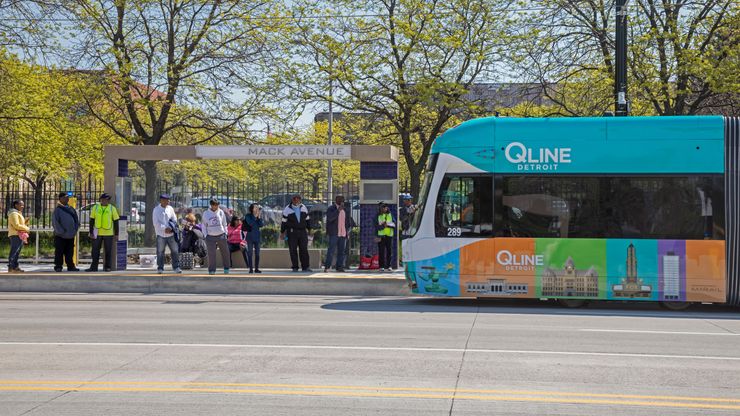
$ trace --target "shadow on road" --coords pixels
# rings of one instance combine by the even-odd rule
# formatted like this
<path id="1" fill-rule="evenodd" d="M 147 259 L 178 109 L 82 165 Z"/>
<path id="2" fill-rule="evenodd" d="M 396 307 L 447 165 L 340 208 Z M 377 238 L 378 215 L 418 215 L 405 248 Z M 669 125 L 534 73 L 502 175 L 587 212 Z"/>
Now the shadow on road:
<path id="1" fill-rule="evenodd" d="M 586 307 L 570 309 L 561 306 L 554 301 L 542 301 L 531 299 L 467 299 L 433 298 L 382 298 L 380 299 L 363 299 L 331 302 L 323 305 L 321 309 L 341 311 L 364 312 L 407 312 L 430 313 L 465 313 L 555 315 L 653 317 L 691 319 L 740 319 L 740 308 L 721 305 L 693 305 L 686 311 L 671 311 L 662 309 L 658 303 L 652 302 L 591 301 Z"/>

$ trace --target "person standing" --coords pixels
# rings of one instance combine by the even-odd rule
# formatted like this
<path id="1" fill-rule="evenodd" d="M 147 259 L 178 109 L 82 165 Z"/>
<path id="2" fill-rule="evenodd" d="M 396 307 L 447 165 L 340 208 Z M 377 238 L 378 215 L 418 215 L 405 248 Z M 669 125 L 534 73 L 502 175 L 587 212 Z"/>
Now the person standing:
<path id="1" fill-rule="evenodd" d="M 104 271 L 109 273 L 112 269 L 112 258 L 113 242 L 117 239 L 119 232 L 119 215 L 115 206 L 109 203 L 111 198 L 109 194 L 105 193 L 100 195 L 99 203 L 92 206 L 90 214 L 89 231 L 90 238 L 93 240 L 92 249 L 92 262 L 90 267 L 84 271 L 89 272 L 98 272 L 101 248 L 105 249 L 104 266 Z"/>
<path id="2" fill-rule="evenodd" d="M 329 241 L 324 267 L 324 272 L 327 272 L 332 266 L 334 252 L 337 251 L 336 268 L 337 272 L 345 272 L 345 251 L 348 238 L 349 232 L 355 224 L 351 216 L 344 207 L 344 196 L 338 195 L 335 199 L 335 203 L 328 208 L 326 214 L 326 231 Z"/>
<path id="3" fill-rule="evenodd" d="M 157 266 L 157 270 L 160 275 L 164 272 L 165 252 L 166 247 L 169 247 L 172 260 L 172 268 L 175 273 L 182 273 L 179 262 L 179 239 L 177 218 L 173 208 L 169 204 L 170 196 L 163 193 L 160 197 L 160 204 L 154 208 L 152 220 L 157 237 L 156 242 Z"/>
<path id="4" fill-rule="evenodd" d="M 247 251 L 247 264 L 249 268 L 249 273 L 262 273 L 259 268 L 261 235 L 260 228 L 264 226 L 264 223 L 261 217 L 262 215 L 262 211 L 260 206 L 256 204 L 251 204 L 248 209 L 248 213 L 244 218 L 243 225 L 243 229 L 246 233 Z"/>
<path id="5" fill-rule="evenodd" d="M 311 272 L 310 265 L 310 260 L 308 252 L 308 230 L 310 230 L 308 210 L 305 205 L 301 203 L 302 197 L 297 194 L 292 197 L 291 203 L 285 207 L 282 214 L 281 231 L 280 236 L 282 240 L 287 235 L 290 257 L 293 272 L 298 272 L 299 251 L 300 253 L 300 263 L 301 267 L 304 272 Z"/>
<path id="6" fill-rule="evenodd" d="M 217 247 L 221 252 L 224 270 L 224 274 L 228 274 L 231 266 L 230 252 L 227 241 L 227 227 L 228 225 L 225 214 L 219 207 L 220 203 L 216 198 L 210 200 L 210 209 L 203 212 L 202 218 L 204 231 L 206 235 L 206 241 L 208 260 L 208 268 L 209 274 L 215 274 L 216 270 L 216 253 Z"/>
<path id="7" fill-rule="evenodd" d="M 401 239 L 410 237 L 410 232 L 411 224 L 416 208 L 412 201 L 412 197 L 406 193 L 403 198 L 403 204 L 399 211 L 401 212 L 399 214 L 401 226 Z"/>
<path id="8" fill-rule="evenodd" d="M 392 243 L 396 226 L 389 208 L 386 203 L 380 203 L 379 210 L 376 220 L 376 225 L 377 235 L 379 239 L 378 243 L 379 251 L 379 266 L 381 271 L 391 271 L 392 251 L 393 244 Z"/>
<path id="9" fill-rule="evenodd" d="M 10 250 L 8 258 L 8 273 L 23 273 L 24 271 L 19 268 L 19 258 L 23 243 L 19 233 L 30 233 L 29 220 L 24 218 L 22 212 L 25 206 L 24 202 L 20 200 L 15 200 L 11 203 L 12 207 L 8 213 L 8 234 L 10 242 Z"/>
<path id="10" fill-rule="evenodd" d="M 61 272 L 63 269 L 63 261 L 66 263 L 68 271 L 73 272 L 80 270 L 74 266 L 74 254 L 75 238 L 79 229 L 79 218 L 76 210 L 68 205 L 69 197 L 65 191 L 58 195 L 58 203 L 52 215 L 52 223 L 54 231 L 54 244 L 55 248 L 54 265 L 55 272 Z"/>

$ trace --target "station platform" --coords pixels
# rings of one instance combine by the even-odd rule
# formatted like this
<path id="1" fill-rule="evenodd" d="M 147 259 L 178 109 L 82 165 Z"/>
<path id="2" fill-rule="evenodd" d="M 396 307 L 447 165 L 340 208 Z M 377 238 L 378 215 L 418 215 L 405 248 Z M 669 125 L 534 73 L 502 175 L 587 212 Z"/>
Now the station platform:
<path id="1" fill-rule="evenodd" d="M 175 274 L 168 266 L 163 274 L 158 274 L 155 269 L 134 266 L 124 271 L 102 272 L 54 272 L 50 264 L 30 265 L 20 264 L 25 273 L 9 274 L 4 269 L 0 274 L 0 292 L 49 292 L 72 293 L 161 293 L 295 295 L 356 296 L 406 296 L 411 294 L 402 271 L 386 272 L 359 270 L 352 270 L 344 273 L 315 271 L 311 272 L 294 272 L 283 269 L 266 269 L 260 274 L 248 274 L 246 269 L 233 269 L 226 275 L 220 268 L 215 275 L 209 275 L 206 268 L 197 268 L 193 270 L 184 270 L 182 274 Z M 83 270 L 88 266 L 80 265 Z"/>

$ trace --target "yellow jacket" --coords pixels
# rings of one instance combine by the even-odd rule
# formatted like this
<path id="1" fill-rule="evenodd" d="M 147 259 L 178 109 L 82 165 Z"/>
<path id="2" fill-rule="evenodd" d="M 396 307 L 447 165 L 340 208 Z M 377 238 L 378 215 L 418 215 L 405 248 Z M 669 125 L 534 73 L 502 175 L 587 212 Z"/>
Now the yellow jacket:
<path id="1" fill-rule="evenodd" d="M 19 231 L 29 232 L 30 228 L 28 226 L 28 220 L 24 219 L 24 218 L 21 212 L 15 209 L 10 209 L 8 216 L 8 236 L 17 236 Z"/>

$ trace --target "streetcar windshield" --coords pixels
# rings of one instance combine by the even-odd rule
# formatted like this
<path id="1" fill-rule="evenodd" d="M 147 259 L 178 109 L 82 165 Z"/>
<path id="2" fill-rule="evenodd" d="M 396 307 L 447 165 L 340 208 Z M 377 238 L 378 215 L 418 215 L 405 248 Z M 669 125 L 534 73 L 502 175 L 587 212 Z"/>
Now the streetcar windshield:
<path id="1" fill-rule="evenodd" d="M 427 171 L 425 175 L 421 190 L 419 196 L 418 200 L 417 207 L 413 216 L 409 233 L 410 236 L 414 236 L 416 233 L 420 225 L 428 194 L 432 181 L 434 175 L 434 171 Z"/>

